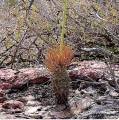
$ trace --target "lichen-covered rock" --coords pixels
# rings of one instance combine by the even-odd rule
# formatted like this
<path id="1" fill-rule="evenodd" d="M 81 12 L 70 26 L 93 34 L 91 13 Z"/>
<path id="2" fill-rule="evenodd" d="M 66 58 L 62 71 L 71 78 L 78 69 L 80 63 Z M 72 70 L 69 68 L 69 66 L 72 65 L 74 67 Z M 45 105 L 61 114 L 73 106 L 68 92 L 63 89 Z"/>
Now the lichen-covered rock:
<path id="1" fill-rule="evenodd" d="M 46 82 L 49 78 L 49 72 L 45 69 L 47 68 L 42 67 L 40 68 L 28 68 L 20 69 L 19 71 L 25 75 L 27 80 L 29 80 L 29 83 L 39 83 Z"/>
<path id="2" fill-rule="evenodd" d="M 25 84 L 39 83 L 47 82 L 45 81 L 49 80 L 50 75 L 50 71 L 49 73 L 46 68 L 42 67 L 38 68 L 28 67 L 30 68 L 25 68 L 21 69 L 18 71 L 10 69 L 5 68 L 1 68 L 0 71 L 0 88 L 5 91 L 3 92 L 8 92 L 10 90 L 14 88 L 16 89 L 21 87 Z M 70 80 L 75 80 L 79 78 L 85 79 L 92 80 L 96 81 L 97 80 L 102 76 L 106 78 L 106 79 L 110 79 L 111 77 L 110 71 L 106 63 L 105 62 L 97 61 L 85 61 L 81 62 L 75 62 L 69 65 L 68 69 L 69 77 L 72 79 Z M 112 69 L 114 69 L 115 76 L 119 77 L 119 65 L 111 65 Z"/>
<path id="3" fill-rule="evenodd" d="M 108 65 L 107 67 L 106 63 L 99 61 L 85 61 L 81 62 L 77 62 L 77 65 L 75 61 L 75 68 L 69 70 L 69 75 L 71 79 L 75 79 L 80 78 L 84 79 L 93 80 L 95 81 L 99 78 L 106 72 L 107 74 L 108 69 Z M 73 66 L 73 63 L 72 64 Z"/>
<path id="4" fill-rule="evenodd" d="M 49 72 L 44 68 L 33 68 L 32 67 L 28 68 L 20 69 L 19 71 L 11 70 L 13 69 L 8 69 L 4 68 L 0 69 L 0 88 L 3 90 L 9 90 L 13 88 L 19 88 L 23 86 L 24 84 L 31 83 L 41 83 L 46 82 L 49 78 Z"/>

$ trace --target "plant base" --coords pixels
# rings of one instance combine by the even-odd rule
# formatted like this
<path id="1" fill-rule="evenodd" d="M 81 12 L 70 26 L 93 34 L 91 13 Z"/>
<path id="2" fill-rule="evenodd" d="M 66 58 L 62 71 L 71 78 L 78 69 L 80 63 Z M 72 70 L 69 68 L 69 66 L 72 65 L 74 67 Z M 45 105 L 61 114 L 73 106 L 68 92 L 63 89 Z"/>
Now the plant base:
<path id="1" fill-rule="evenodd" d="M 52 78 L 51 84 L 50 84 L 53 96 L 55 97 L 55 100 L 57 104 L 63 104 L 68 105 L 68 98 L 70 86 L 70 79 L 67 73 L 66 69 L 64 69 L 60 72 L 57 72 L 53 73 Z"/>

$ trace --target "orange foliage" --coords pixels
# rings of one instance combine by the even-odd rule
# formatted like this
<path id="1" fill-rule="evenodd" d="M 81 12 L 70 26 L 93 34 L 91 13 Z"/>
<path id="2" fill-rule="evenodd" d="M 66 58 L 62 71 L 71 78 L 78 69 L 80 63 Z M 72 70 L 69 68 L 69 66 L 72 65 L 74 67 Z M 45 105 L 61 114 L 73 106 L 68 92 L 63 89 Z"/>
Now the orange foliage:
<path id="1" fill-rule="evenodd" d="M 64 68 L 65 68 L 66 65 L 70 64 L 71 60 L 73 57 L 73 53 L 70 47 L 63 45 L 62 53 L 60 53 L 60 48 L 59 43 L 58 45 L 57 43 L 55 48 L 49 48 L 49 51 L 47 52 L 45 62 L 44 62 L 46 66 L 49 70 L 49 71 L 54 72 L 60 71 L 59 72 Z"/>

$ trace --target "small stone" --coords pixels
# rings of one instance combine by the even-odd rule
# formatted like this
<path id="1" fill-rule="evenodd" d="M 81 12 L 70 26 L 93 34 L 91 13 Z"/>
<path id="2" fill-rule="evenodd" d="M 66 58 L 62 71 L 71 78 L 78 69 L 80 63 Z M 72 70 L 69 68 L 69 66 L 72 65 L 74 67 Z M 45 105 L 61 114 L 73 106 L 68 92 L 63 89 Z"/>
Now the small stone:
<path id="1" fill-rule="evenodd" d="M 17 98 L 17 101 L 21 101 L 25 106 L 26 104 L 28 101 L 29 100 L 25 97 L 21 97 Z"/>
<path id="2" fill-rule="evenodd" d="M 43 116 L 39 115 L 34 115 L 34 118 L 37 119 L 43 119 Z"/>
<path id="3" fill-rule="evenodd" d="M 44 111 L 48 111 L 51 107 L 52 106 L 48 106 L 42 109 Z"/>
<path id="4" fill-rule="evenodd" d="M 75 94 L 78 94 L 79 96 L 80 92 L 77 88 L 77 90 L 75 90 Z"/>
<path id="5" fill-rule="evenodd" d="M 25 113 L 26 115 L 36 113 L 38 108 L 39 107 L 29 107 L 28 110 L 25 111 Z"/>
<path id="6" fill-rule="evenodd" d="M 116 91 L 110 90 L 109 94 L 113 97 L 118 97 L 119 95 Z"/>
<path id="7" fill-rule="evenodd" d="M 26 98 L 28 99 L 28 101 L 34 100 L 34 97 L 32 95 L 28 95 Z"/>
<path id="8" fill-rule="evenodd" d="M 9 101 L 5 101 L 2 105 L 3 111 L 9 112 L 10 113 L 23 112 L 25 111 L 25 108 L 23 103 L 19 101 L 15 100 L 11 100 Z"/>
<path id="9" fill-rule="evenodd" d="M 0 103 L 2 103 L 8 99 L 4 96 L 5 97 L 0 97 Z"/>
<path id="10" fill-rule="evenodd" d="M 29 101 L 28 99 L 27 106 L 32 106 L 41 105 L 41 103 L 37 101 Z"/>
<path id="11" fill-rule="evenodd" d="M 74 101 L 75 100 L 71 101 L 73 100 L 69 101 L 70 107 L 71 110 L 74 115 L 78 115 L 79 114 L 84 110 L 89 107 L 90 107 L 91 104 L 95 102 L 90 98 L 88 97 L 80 99 L 77 99 Z"/>
<path id="12" fill-rule="evenodd" d="M 44 119 L 50 120 L 54 119 L 50 116 L 45 116 Z"/>

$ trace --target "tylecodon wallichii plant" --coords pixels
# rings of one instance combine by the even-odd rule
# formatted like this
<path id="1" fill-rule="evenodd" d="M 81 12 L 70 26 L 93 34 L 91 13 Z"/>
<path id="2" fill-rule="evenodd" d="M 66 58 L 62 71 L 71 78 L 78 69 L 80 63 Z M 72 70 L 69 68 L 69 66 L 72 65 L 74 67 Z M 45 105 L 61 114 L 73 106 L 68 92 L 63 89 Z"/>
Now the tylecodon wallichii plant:
<path id="1" fill-rule="evenodd" d="M 49 50 L 46 54 L 46 58 L 44 62 L 49 71 L 52 72 L 51 83 L 50 85 L 52 93 L 55 98 L 56 103 L 59 104 L 63 104 L 67 105 L 68 101 L 68 98 L 70 86 L 70 79 L 68 74 L 66 70 L 66 67 L 69 63 L 70 65 L 71 60 L 73 57 L 73 53 L 71 48 L 65 45 L 64 45 L 63 41 L 64 43 L 65 26 L 66 18 L 66 8 L 67 0 L 64 0 L 63 18 L 62 23 L 62 31 L 61 35 L 60 46 L 57 42 L 56 45 L 54 48 L 49 48 Z"/>

